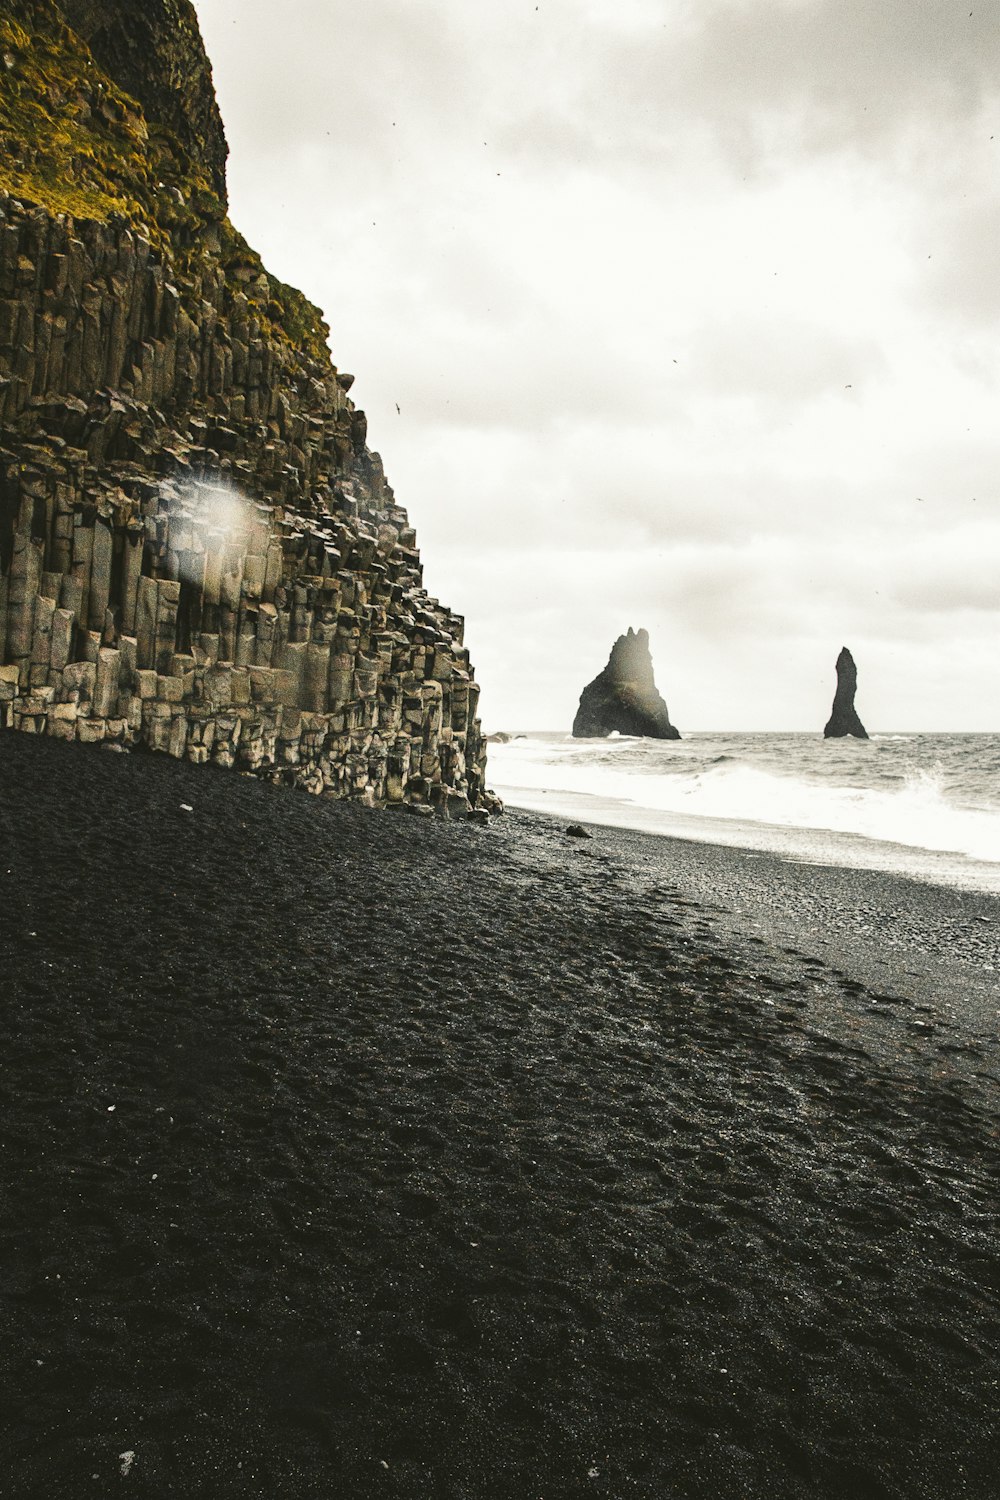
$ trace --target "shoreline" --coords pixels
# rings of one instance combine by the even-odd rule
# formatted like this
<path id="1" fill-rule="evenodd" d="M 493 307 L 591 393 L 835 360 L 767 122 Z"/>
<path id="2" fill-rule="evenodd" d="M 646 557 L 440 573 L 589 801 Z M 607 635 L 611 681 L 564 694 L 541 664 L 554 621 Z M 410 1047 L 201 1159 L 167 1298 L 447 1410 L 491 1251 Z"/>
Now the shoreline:
<path id="1" fill-rule="evenodd" d="M 18 1495 L 77 1500 L 120 1484 L 120 1455 L 135 1453 L 128 1480 L 140 1494 L 326 1500 L 332 1495 L 479 1500 L 597 1496 L 646 1500 L 986 1500 L 993 1495 L 1000 1323 L 998 1038 L 986 1004 L 997 901 L 864 872 L 861 878 L 722 848 L 604 829 L 578 841 L 542 815 L 512 812 L 486 827 L 373 811 L 158 757 L 118 756 L 0 734 L 0 1068 L 5 1269 L 0 1468 Z M 897 942 L 874 973 L 875 941 L 889 928 Z"/>
<path id="2" fill-rule="evenodd" d="M 831 829 L 680 814 L 621 802 L 595 794 L 531 789 L 498 784 L 497 791 L 505 806 L 547 817 L 688 843 L 703 844 L 824 868 L 872 872 L 969 893 L 1000 896 L 1000 865 L 952 850 L 931 849 Z"/>
<path id="3" fill-rule="evenodd" d="M 840 742 L 783 734 L 691 736 L 670 747 L 661 763 L 662 745 L 652 740 L 575 741 L 566 736 L 537 734 L 491 747 L 490 776 L 507 805 L 573 820 L 771 854 L 832 868 L 880 870 L 939 885 L 1000 895 L 1000 814 L 995 806 L 963 801 L 957 786 L 969 769 L 955 753 L 962 736 L 900 736 L 907 744 L 882 754 L 873 742 L 853 742 L 845 759 Z M 986 797 L 988 735 L 967 735 L 975 747 L 979 793 Z M 945 794 L 933 780 L 943 776 L 951 789 Z M 781 752 L 795 740 L 787 766 Z M 911 741 L 924 747 L 915 759 Z"/>
<path id="4" fill-rule="evenodd" d="M 875 987 L 888 987 L 921 1000 L 946 996 L 949 1003 L 961 1002 L 973 1019 L 996 1026 L 1000 1013 L 1000 893 L 965 889 L 889 870 L 833 865 L 800 857 L 613 825 L 583 823 L 593 837 L 587 847 L 613 851 L 627 861 L 632 875 L 641 879 L 641 866 L 659 856 L 668 862 L 672 881 L 711 912 L 727 942 L 761 938 L 792 957 L 797 949 L 830 964 L 832 947 L 848 979 Z M 567 825 L 566 817 L 516 807 L 506 812 L 562 831 Z"/>
<path id="5" fill-rule="evenodd" d="M 903 1050 L 954 1075 L 954 1058 L 981 1056 L 985 1065 L 974 1072 L 993 1104 L 1000 1109 L 1000 895 L 967 891 L 881 870 L 851 869 L 611 825 L 590 825 L 591 838 L 576 847 L 579 857 L 593 859 L 611 881 L 668 905 L 679 900 L 694 913 L 696 940 L 715 943 L 750 974 L 760 971 L 766 982 L 800 986 L 810 994 L 811 1020 L 830 1037 L 853 1043 L 862 1039 L 874 1056 L 899 1064 Z M 560 836 L 568 825 L 563 817 L 514 808 L 503 816 L 541 843 Z M 897 1024 L 903 1014 L 907 1037 L 901 1040 Z"/>

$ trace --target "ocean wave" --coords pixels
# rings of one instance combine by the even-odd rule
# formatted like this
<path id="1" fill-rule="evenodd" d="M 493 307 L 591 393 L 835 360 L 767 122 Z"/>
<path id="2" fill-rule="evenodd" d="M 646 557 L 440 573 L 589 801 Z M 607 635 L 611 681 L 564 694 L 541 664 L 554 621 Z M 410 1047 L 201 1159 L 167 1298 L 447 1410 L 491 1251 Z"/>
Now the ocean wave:
<path id="1" fill-rule="evenodd" d="M 516 803 L 518 790 L 588 795 L 668 814 L 790 829 L 819 830 L 930 851 L 952 852 L 985 862 L 1000 862 L 1000 807 L 962 803 L 947 795 L 944 775 L 938 765 L 922 770 L 896 768 L 880 785 L 858 785 L 845 775 L 843 784 L 808 774 L 781 774 L 749 764 L 728 752 L 701 757 L 700 763 L 676 759 L 665 765 L 656 763 L 650 750 L 642 768 L 613 765 L 596 750 L 553 762 L 537 745 L 523 754 L 491 758 L 491 778 L 511 803 Z"/>

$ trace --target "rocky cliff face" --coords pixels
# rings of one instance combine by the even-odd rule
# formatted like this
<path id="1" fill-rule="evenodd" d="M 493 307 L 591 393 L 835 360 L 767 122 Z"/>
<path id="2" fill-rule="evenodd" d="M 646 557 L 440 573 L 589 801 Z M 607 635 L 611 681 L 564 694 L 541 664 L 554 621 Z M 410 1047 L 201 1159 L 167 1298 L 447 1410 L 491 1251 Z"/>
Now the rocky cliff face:
<path id="1" fill-rule="evenodd" d="M 457 616 L 425 593 L 414 533 L 366 442 L 366 421 L 347 396 L 353 379 L 331 365 L 319 312 L 271 276 L 229 224 L 221 197 L 225 143 L 192 10 L 185 0 L 155 0 L 140 8 L 112 0 L 15 0 L 0 21 L 0 725 L 69 739 L 147 746 L 198 762 L 209 760 L 367 801 L 425 801 L 451 811 L 487 803 L 476 685 Z"/>
<path id="2" fill-rule="evenodd" d="M 855 699 L 857 684 L 857 669 L 850 651 L 846 647 L 841 650 L 836 663 L 837 683 L 831 716 L 824 730 L 824 737 L 841 737 L 852 736 L 867 739 L 868 735 L 855 709 Z"/>
<path id="3" fill-rule="evenodd" d="M 228 148 L 195 11 L 189 0 L 142 0 L 142 4 L 124 4 L 119 0 L 57 0 L 70 26 L 86 43 L 95 60 L 117 85 L 140 103 L 146 119 L 170 131 L 190 162 L 203 168 L 220 200 L 226 197 L 225 167 Z"/>
<path id="4" fill-rule="evenodd" d="M 674 740 L 681 736 L 670 722 L 666 704 L 656 689 L 647 633 L 643 628 L 636 632 L 631 629 L 614 643 L 607 667 L 583 690 L 572 730 L 573 737 L 603 737 L 613 732 Z"/>

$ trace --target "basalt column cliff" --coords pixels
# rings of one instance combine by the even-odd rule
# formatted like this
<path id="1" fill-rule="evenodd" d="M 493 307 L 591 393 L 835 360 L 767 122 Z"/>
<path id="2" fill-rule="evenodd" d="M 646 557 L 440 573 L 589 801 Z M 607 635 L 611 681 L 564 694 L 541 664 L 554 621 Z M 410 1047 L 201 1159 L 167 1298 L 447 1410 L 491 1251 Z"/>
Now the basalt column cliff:
<path id="1" fill-rule="evenodd" d="M 367 800 L 427 802 L 450 811 L 488 805 L 475 684 L 458 617 L 425 593 L 414 533 L 366 442 L 366 419 L 347 397 L 353 378 L 332 366 L 318 309 L 270 275 L 227 220 L 225 202 L 226 144 L 193 8 L 186 0 L 7 0 L 0 10 L 0 726 L 67 739 L 156 749 Z"/>

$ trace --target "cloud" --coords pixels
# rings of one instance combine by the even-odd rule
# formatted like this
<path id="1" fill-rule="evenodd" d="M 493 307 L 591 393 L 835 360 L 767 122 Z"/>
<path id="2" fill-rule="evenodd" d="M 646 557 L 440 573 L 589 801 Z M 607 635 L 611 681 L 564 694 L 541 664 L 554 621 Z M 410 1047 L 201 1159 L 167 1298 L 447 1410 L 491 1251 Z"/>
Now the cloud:
<path id="1" fill-rule="evenodd" d="M 1000 469 L 995 356 L 997 199 L 989 114 L 997 99 L 989 11 L 923 0 L 550 0 L 494 6 L 298 0 L 293 9 L 253 0 L 198 0 L 230 138 L 232 214 L 273 270 L 325 307 L 336 361 L 358 377 L 354 389 L 397 495 L 417 527 L 429 590 L 463 613 L 491 727 L 569 724 L 578 695 L 624 627 L 646 625 L 671 710 L 680 726 L 805 727 L 825 721 L 838 648 L 851 644 L 882 722 L 904 727 L 928 711 L 913 662 L 935 684 L 940 724 L 978 723 L 1000 698 L 993 582 Z"/>
<path id="2" fill-rule="evenodd" d="M 1000 556 L 1000 520 L 985 516 L 976 523 L 966 522 L 943 533 L 939 532 L 915 538 L 890 585 L 891 598 L 903 608 L 935 617 L 934 625 L 942 629 L 941 616 L 979 612 L 1000 615 L 1000 587 L 997 580 L 997 560 Z"/>
<path id="3" fill-rule="evenodd" d="M 933 234 L 927 237 L 934 250 L 927 252 L 921 290 L 923 303 L 947 315 L 958 315 L 970 327 L 978 330 L 1000 318 L 1000 277 L 996 274 L 997 248 L 1000 243 L 1000 192 L 993 183 L 963 194 L 960 202 L 949 201 L 943 211 L 939 210 Z M 999 153 L 992 164 L 995 173 Z"/>
<path id="4" fill-rule="evenodd" d="M 724 395 L 748 395 L 795 404 L 830 392 L 861 388 L 869 377 L 883 373 L 887 363 L 876 341 L 856 335 L 846 337 L 818 323 L 789 323 L 751 314 L 738 321 L 700 328 L 695 341 L 690 374 L 705 389 Z"/>
<path id="5" fill-rule="evenodd" d="M 376 7 L 352 5 L 348 0 L 296 0 L 293 10 L 252 0 L 240 4 L 236 17 L 228 0 L 197 0 L 196 6 L 211 58 L 225 57 L 231 66 L 215 68 L 215 80 L 225 120 L 233 119 L 241 139 L 257 159 L 285 155 L 297 142 L 330 140 L 349 159 L 355 145 L 362 147 L 368 168 L 401 148 L 406 128 L 416 119 L 438 121 L 435 133 L 444 133 L 448 120 L 463 115 L 469 98 L 461 82 L 469 76 L 464 54 L 469 40 L 452 7 L 440 3 L 416 8 L 399 0 L 384 0 Z"/>
<path id="6" fill-rule="evenodd" d="M 711 5 L 705 10 L 703 28 L 687 50 L 689 94 L 729 102 L 735 114 L 792 112 L 800 119 L 805 135 L 816 143 L 844 140 L 870 145 L 902 123 L 971 116 L 997 88 L 991 61 L 994 19 L 989 7 L 976 7 L 968 14 L 950 0 L 885 0 L 874 6 L 867 0 L 782 0 L 772 4 L 744 1 Z"/>
<path id="7" fill-rule="evenodd" d="M 702 0 L 699 4 L 591 5 L 583 21 L 578 0 L 548 0 L 541 8 L 515 0 L 504 8 L 460 7 L 451 0 L 429 0 L 418 8 L 396 0 L 362 8 L 341 0 L 297 0 L 291 25 L 287 9 L 245 0 L 235 20 L 228 0 L 198 0 L 211 54 L 234 58 L 239 74 L 217 69 L 223 111 L 259 160 L 284 155 L 294 141 L 334 142 L 344 168 L 391 178 L 393 167 L 425 157 L 466 155 L 489 171 L 495 155 L 507 155 L 528 171 L 543 170 L 546 162 L 588 170 L 671 163 L 703 150 L 723 150 L 737 165 L 763 168 L 794 153 L 828 153 L 849 147 L 881 155 L 892 140 L 915 131 L 940 146 L 942 134 L 977 117 L 997 97 L 992 8 L 975 4 L 971 15 L 949 0 Z M 294 79 L 294 108 L 283 84 Z"/>
<path id="8" fill-rule="evenodd" d="M 796 153 L 828 153 L 850 147 L 862 153 L 883 153 L 889 142 L 915 129 L 923 136 L 937 135 L 952 122 L 972 120 L 997 95 L 992 8 L 974 6 L 972 14 L 944 0 L 769 0 L 702 0 L 701 5 L 674 8 L 666 22 L 662 7 L 649 7 L 643 23 L 619 28 L 608 15 L 568 49 L 569 72 L 579 83 L 572 104 L 561 98 L 559 111 L 535 111 L 510 123 L 510 146 L 530 152 L 532 138 L 567 161 L 582 162 L 627 150 L 635 159 L 676 153 L 678 128 L 700 132 L 743 170 L 761 170 Z M 567 7 L 558 3 L 547 7 L 559 20 Z"/>

